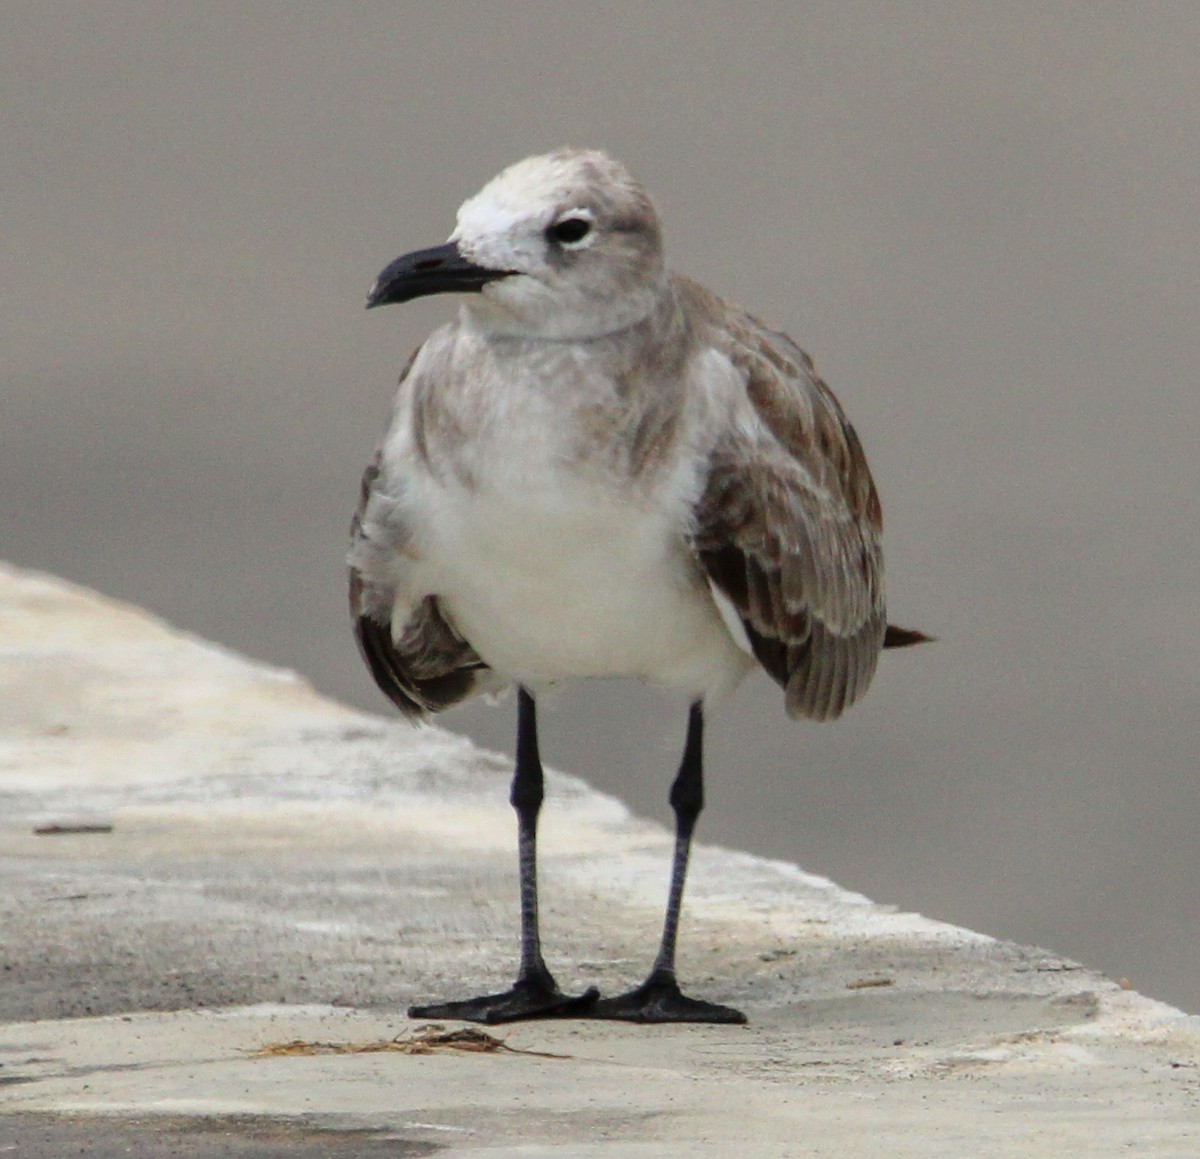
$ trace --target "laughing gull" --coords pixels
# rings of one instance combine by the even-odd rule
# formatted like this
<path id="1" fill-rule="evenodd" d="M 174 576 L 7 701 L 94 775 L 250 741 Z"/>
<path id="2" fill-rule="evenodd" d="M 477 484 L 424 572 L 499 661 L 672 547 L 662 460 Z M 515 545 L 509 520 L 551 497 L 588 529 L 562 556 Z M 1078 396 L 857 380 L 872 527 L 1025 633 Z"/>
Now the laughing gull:
<path id="1" fill-rule="evenodd" d="M 782 686 L 790 716 L 831 720 L 866 693 L 881 648 L 918 642 L 922 635 L 886 624 L 879 500 L 858 438 L 833 395 L 792 340 L 665 266 L 659 221 L 651 199 L 622 166 L 599 151 L 562 150 L 513 164 L 462 206 L 447 244 L 405 255 L 383 269 L 368 297 L 369 308 L 450 291 L 464 294 L 457 319 L 432 333 L 402 372 L 391 428 L 364 476 L 349 558 L 351 610 L 360 651 L 378 686 L 409 718 L 420 719 L 476 694 L 517 685 L 518 724 L 511 798 L 519 824 L 521 959 L 517 982 L 509 992 L 410 1008 L 411 1016 L 492 1022 L 565 1015 L 648 1021 L 742 1022 L 741 1011 L 683 995 L 674 976 L 676 938 L 692 834 L 702 806 L 703 711 L 759 665 Z M 543 794 L 534 693 L 565 677 L 636 676 L 685 694 L 690 705 L 683 755 L 669 797 L 676 819 L 676 842 L 665 922 L 657 958 L 645 983 L 619 998 L 561 993 L 542 957 L 538 924 L 535 832 Z"/>

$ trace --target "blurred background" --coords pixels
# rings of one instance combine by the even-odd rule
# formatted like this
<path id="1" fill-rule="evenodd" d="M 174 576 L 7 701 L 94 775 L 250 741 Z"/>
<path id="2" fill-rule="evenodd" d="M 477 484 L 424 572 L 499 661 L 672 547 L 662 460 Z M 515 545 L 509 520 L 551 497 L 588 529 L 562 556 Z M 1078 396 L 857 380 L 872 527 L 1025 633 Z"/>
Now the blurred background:
<path id="1" fill-rule="evenodd" d="M 144 605 L 186 628 L 305 674 L 321 691 L 384 713 L 348 633 L 342 561 L 361 468 L 384 429 L 397 374 L 414 345 L 455 308 L 445 297 L 367 315 L 362 302 L 376 272 L 399 253 L 445 240 L 458 204 L 510 161 L 564 144 L 608 148 L 643 178 L 661 206 L 672 263 L 786 330 L 810 352 L 861 432 L 885 505 L 891 618 L 939 636 L 939 644 L 885 657 L 868 700 L 836 725 L 792 724 L 767 679 L 750 680 L 710 727 L 710 791 L 702 838 L 798 863 L 880 900 L 1079 958 L 1151 994 L 1200 1012 L 1197 574 L 1200 569 L 1200 6 L 1184 4 L 630 3 L 57 3 L 39 0 L 0 13 L 3 376 L 0 380 L 0 556 Z M 683 710 L 636 683 L 564 687 L 543 715 L 546 758 L 662 820 L 685 723 Z M 442 721 L 494 748 L 511 748 L 513 704 L 460 708 Z"/>

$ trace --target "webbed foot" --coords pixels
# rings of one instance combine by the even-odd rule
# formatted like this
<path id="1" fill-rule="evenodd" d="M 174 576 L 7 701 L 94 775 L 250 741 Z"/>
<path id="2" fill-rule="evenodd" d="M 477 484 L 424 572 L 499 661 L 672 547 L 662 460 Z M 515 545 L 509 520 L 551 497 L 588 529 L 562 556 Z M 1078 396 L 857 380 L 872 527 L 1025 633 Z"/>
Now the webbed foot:
<path id="1" fill-rule="evenodd" d="M 506 992 L 461 1000 L 410 1006 L 407 1013 L 411 1018 L 460 1020 L 492 1024 L 523 1020 L 570 1017 L 589 1017 L 599 998 L 599 991 L 593 986 L 577 997 L 562 993 L 549 975 L 545 979 L 521 978 Z"/>
<path id="2" fill-rule="evenodd" d="M 734 1008 L 688 997 L 682 993 L 673 975 L 655 973 L 651 975 L 642 985 L 625 994 L 597 1001 L 586 1016 L 591 1018 L 619 1020 L 647 1023 L 684 1022 L 730 1024 L 741 1024 L 747 1021 L 743 1013 Z"/>

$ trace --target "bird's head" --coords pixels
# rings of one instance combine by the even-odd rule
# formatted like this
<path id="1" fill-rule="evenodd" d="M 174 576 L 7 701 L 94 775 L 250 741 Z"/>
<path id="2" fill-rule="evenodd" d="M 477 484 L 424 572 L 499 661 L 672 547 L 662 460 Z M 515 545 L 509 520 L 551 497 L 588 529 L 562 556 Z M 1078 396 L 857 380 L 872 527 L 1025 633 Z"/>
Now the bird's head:
<path id="1" fill-rule="evenodd" d="M 506 169 L 460 207 L 455 230 L 446 245 L 405 255 L 390 264 L 379 276 L 368 298 L 371 307 L 441 292 L 472 292 L 465 305 L 470 322 L 489 333 L 555 339 L 585 339 L 618 331 L 649 316 L 667 287 L 658 215 L 645 192 L 619 163 L 597 151 L 563 150 L 522 160 Z"/>

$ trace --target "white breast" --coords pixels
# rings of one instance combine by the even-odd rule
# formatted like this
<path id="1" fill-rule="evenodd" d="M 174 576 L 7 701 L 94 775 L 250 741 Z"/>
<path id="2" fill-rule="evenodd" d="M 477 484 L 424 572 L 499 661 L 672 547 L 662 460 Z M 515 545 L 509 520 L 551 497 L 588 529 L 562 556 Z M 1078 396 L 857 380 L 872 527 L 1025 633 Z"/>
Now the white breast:
<path id="1" fill-rule="evenodd" d="M 515 505 L 501 501 L 456 502 L 446 496 L 438 508 L 438 529 L 426 555 L 427 585 L 437 593 L 460 630 L 491 667 L 528 683 L 574 676 L 632 675 L 645 677 L 698 694 L 713 691 L 741 675 L 742 658 L 719 617 L 706 586 L 699 586 L 655 517 L 626 509 L 601 509 L 568 495 L 552 506 Z"/>
<path id="2" fill-rule="evenodd" d="M 417 552 L 415 594 L 436 594 L 463 635 L 490 666 L 506 676 L 531 685 L 571 677 L 626 675 L 646 678 L 692 695 L 720 695 L 732 688 L 752 664 L 733 640 L 683 539 L 692 487 L 685 464 L 661 474 L 655 487 L 622 486 L 610 477 L 592 477 L 564 465 L 563 443 L 545 424 L 526 414 L 472 449 L 470 486 L 456 478 L 410 477 L 409 503 Z"/>

